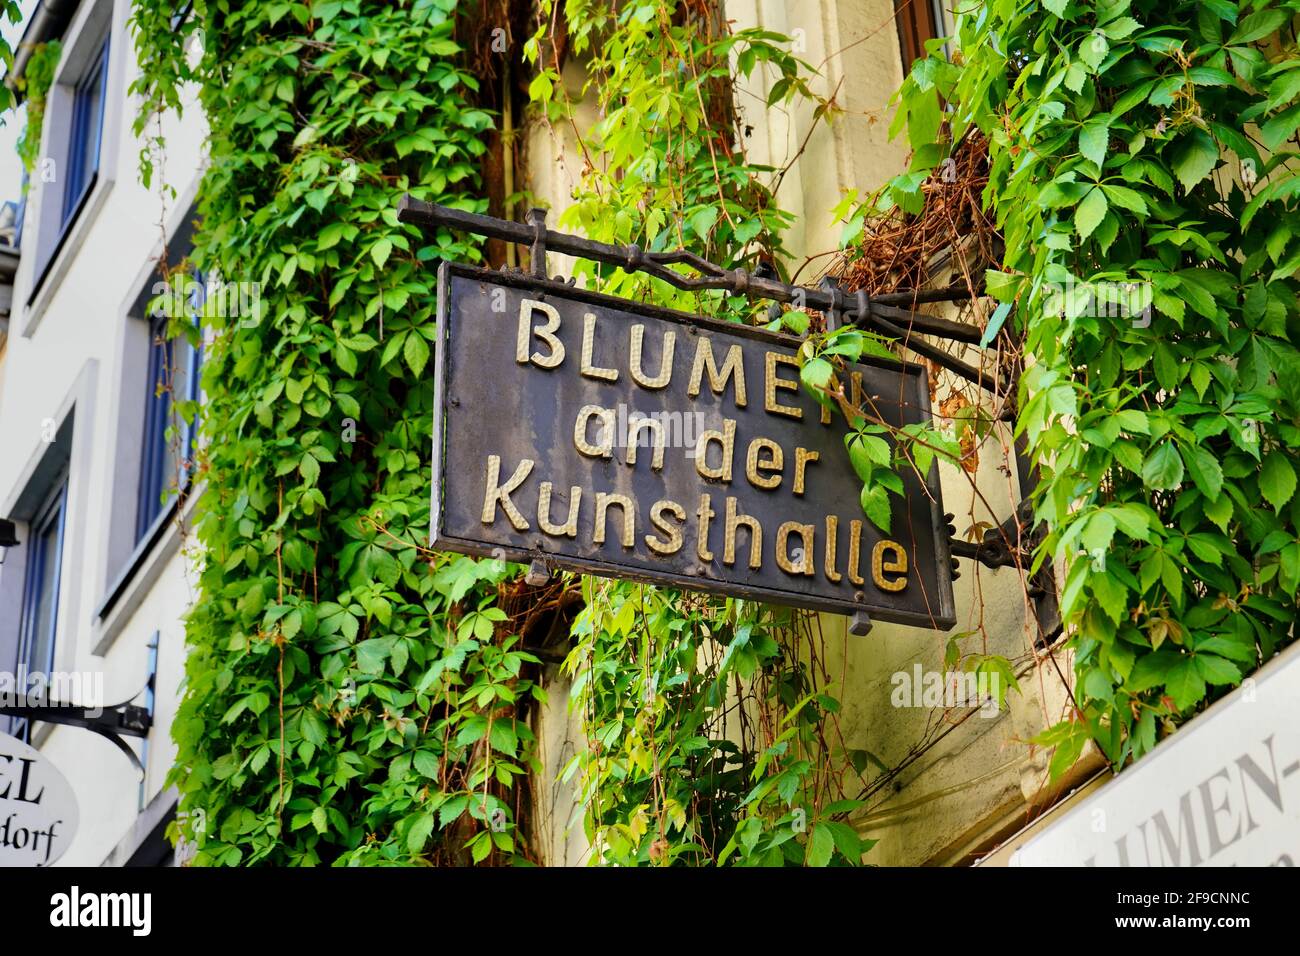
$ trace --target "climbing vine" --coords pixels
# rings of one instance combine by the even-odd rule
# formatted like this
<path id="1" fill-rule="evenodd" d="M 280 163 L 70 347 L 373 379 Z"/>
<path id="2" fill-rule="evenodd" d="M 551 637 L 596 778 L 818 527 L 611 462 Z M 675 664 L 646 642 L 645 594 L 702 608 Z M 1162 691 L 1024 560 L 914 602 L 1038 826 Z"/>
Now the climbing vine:
<path id="1" fill-rule="evenodd" d="M 210 130 L 193 261 L 228 287 L 250 290 L 248 308 L 206 304 L 201 443 L 196 466 L 200 591 L 187 623 L 186 693 L 173 729 L 179 755 L 170 779 L 183 794 L 176 835 L 197 845 L 196 865 L 505 862 L 531 859 L 527 775 L 533 768 L 529 712 L 542 697 L 534 657 L 521 643 L 561 621 L 562 594 L 526 586 L 509 565 L 427 552 L 432 390 L 427 371 L 434 332 L 432 263 L 439 258 L 475 261 L 479 248 L 447 233 L 426 236 L 395 219 L 401 195 L 481 210 L 479 169 L 492 116 L 478 105 L 479 83 L 465 65 L 464 23 L 483 26 L 479 8 L 452 0 L 238 4 L 197 1 L 189 18 L 173 25 L 174 5 L 138 0 L 131 21 L 141 73 L 133 88 L 143 102 L 136 133 L 150 131 L 157 110 L 180 110 L 182 86 L 195 83 Z M 140 153 L 145 177 L 159 173 L 147 140 Z"/>
<path id="2" fill-rule="evenodd" d="M 824 665 L 827 639 L 814 615 L 631 583 L 589 580 L 566 669 L 572 677 L 571 704 L 581 716 L 584 742 L 566 772 L 575 778 L 594 862 L 637 864 L 858 864 L 870 846 L 846 820 L 861 802 L 868 754 L 846 746 L 836 718 L 839 704 Z M 713 3 L 684 0 L 660 4 L 542 3 L 542 23 L 526 49 L 537 70 L 529 95 L 554 137 L 576 136 L 584 164 L 561 222 L 599 240 L 661 251 L 684 248 L 716 262 L 785 274 L 782 234 L 793 218 L 774 199 L 783 170 L 756 164 L 746 155 L 746 119 L 737 105 L 737 88 L 766 77 L 768 107 L 807 102 L 820 117 L 832 109 L 807 84 L 811 68 L 792 54 L 790 38 L 760 29 L 730 29 Z M 604 291 L 737 321 L 768 322 L 746 299 L 722 292 L 686 293 L 644 275 L 577 265 L 578 274 Z M 583 129 L 562 81 L 566 56 L 579 57 L 587 79 L 580 96 L 595 102 L 600 119 Z M 795 331 L 806 328 L 807 315 L 794 311 L 771 322 Z"/>
<path id="3" fill-rule="evenodd" d="M 1300 441 L 1300 316 L 1297 309 L 1300 219 L 1296 132 L 1300 124 L 1300 60 L 1294 28 L 1296 3 L 1002 1 L 958 6 L 958 33 L 951 57 L 935 42 L 900 90 L 897 126 L 914 150 L 911 168 L 884 192 L 876 208 L 924 209 L 956 147 L 972 134 L 988 140 L 990 181 L 983 197 L 1006 245 L 999 268 L 986 272 L 986 291 L 1001 304 L 990 318 L 985 340 L 1001 337 L 1024 351 L 1016 421 L 1042 473 L 1032 499 L 1046 533 L 1035 562 L 1056 562 L 1064 574 L 1060 603 L 1077 679 L 1069 714 L 1039 739 L 1055 748 L 1051 769 L 1060 774 L 1092 740 L 1117 769 L 1150 750 L 1159 738 L 1218 698 L 1292 639 L 1300 574 L 1300 513 L 1295 462 Z"/>
<path id="4" fill-rule="evenodd" d="M 53 82 L 62 47 L 56 39 L 34 46 L 22 75 L 16 82 L 19 91 L 25 93 L 26 113 L 26 125 L 18 141 L 17 149 L 28 177 L 35 174 L 40 150 L 46 97 Z"/>

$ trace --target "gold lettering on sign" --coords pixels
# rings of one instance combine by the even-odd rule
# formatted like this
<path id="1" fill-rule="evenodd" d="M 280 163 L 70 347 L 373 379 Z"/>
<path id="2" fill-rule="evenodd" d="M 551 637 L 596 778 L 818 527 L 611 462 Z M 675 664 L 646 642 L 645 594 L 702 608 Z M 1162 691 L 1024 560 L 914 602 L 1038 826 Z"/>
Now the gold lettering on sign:
<path id="1" fill-rule="evenodd" d="M 560 328 L 561 320 L 558 310 L 549 304 L 532 299 L 522 299 L 520 305 L 517 335 L 517 363 L 522 364 L 532 363 L 543 368 L 553 368 L 561 364 L 565 355 L 564 345 L 554 334 Z M 537 351 L 529 355 L 530 338 L 535 335 L 549 346 L 550 352 L 546 356 Z M 532 328 L 532 313 L 538 310 L 547 316 L 547 322 L 541 326 Z"/>
<path id="2" fill-rule="evenodd" d="M 813 550 L 815 545 L 815 532 L 813 526 L 792 521 L 787 521 L 778 528 L 776 543 L 776 560 L 779 567 L 790 574 L 800 574 L 812 576 L 814 572 Z M 800 541 L 793 561 L 789 549 L 789 538 L 793 534 L 798 534 Z"/>
<path id="3" fill-rule="evenodd" d="M 600 458 L 611 458 L 612 454 L 615 428 L 615 414 L 613 410 L 605 409 L 595 405 L 585 405 L 579 411 L 574 426 L 574 444 L 578 451 L 587 457 Z M 587 440 L 591 419 L 600 419 L 597 444 L 593 444 Z"/>
<path id="4" fill-rule="evenodd" d="M 633 502 L 627 495 L 598 492 L 595 499 L 595 524 L 593 538 L 595 544 L 604 544 L 608 508 L 612 505 L 618 505 L 622 512 L 623 521 L 622 532 L 620 536 L 622 546 L 627 549 L 633 548 L 635 541 L 635 519 Z"/>
<path id="5" fill-rule="evenodd" d="M 659 373 L 652 378 L 645 375 L 642 369 L 642 358 L 644 334 L 644 325 L 638 324 L 632 327 L 630 337 L 630 374 L 635 382 L 645 388 L 651 390 L 665 388 L 670 382 L 672 373 L 676 334 L 671 330 L 664 333 L 662 357 Z"/>
<path id="6" fill-rule="evenodd" d="M 853 519 L 850 523 L 850 541 L 846 568 L 848 577 L 851 584 L 858 586 L 865 584 L 865 580 L 859 572 L 862 525 L 861 520 Z"/>
<path id="7" fill-rule="evenodd" d="M 838 516 L 826 516 L 826 535 L 824 555 L 824 572 L 828 580 L 834 583 L 838 583 L 843 579 L 836 567 L 837 545 L 837 534 Z"/>
<path id="8" fill-rule="evenodd" d="M 552 523 L 550 519 L 551 503 L 553 485 L 550 481 L 541 483 L 539 496 L 538 515 L 539 527 L 544 533 L 555 536 L 568 536 L 576 539 L 577 531 L 577 519 L 582 492 L 581 487 L 575 485 L 570 487 L 570 498 L 567 518 L 564 524 L 558 525 Z"/>
<path id="9" fill-rule="evenodd" d="M 650 520 L 659 535 L 666 536 L 666 540 L 647 534 L 644 539 L 650 550 L 661 555 L 672 555 L 681 549 L 684 540 L 681 528 L 676 525 L 669 525 L 664 519 L 664 512 L 669 512 L 680 523 L 684 523 L 686 516 L 684 508 L 673 500 L 661 500 L 654 503 L 650 510 Z"/>
<path id="10" fill-rule="evenodd" d="M 510 495 L 527 477 L 536 463 L 530 459 L 523 459 L 505 485 L 499 485 L 501 458 L 496 455 L 489 455 L 486 468 L 486 492 L 481 516 L 482 524 L 492 525 L 496 518 L 497 506 L 500 506 L 517 531 L 528 531 L 530 526 L 527 521 L 511 500 Z"/>
<path id="11" fill-rule="evenodd" d="M 653 450 L 652 470 L 662 471 L 666 441 L 666 429 L 660 420 L 646 416 L 629 421 L 627 438 L 628 448 L 626 459 L 628 465 L 635 465 L 637 458 L 637 450 L 640 443 L 640 435 L 643 428 L 649 428 L 651 435 L 651 442 Z"/>
<path id="12" fill-rule="evenodd" d="M 696 465 L 698 473 L 703 477 L 730 482 L 732 478 L 732 463 L 736 430 L 736 420 L 724 419 L 723 431 L 705 430 L 700 434 L 696 448 Z M 722 457 L 720 465 L 715 468 L 708 465 L 707 452 L 711 443 L 717 443 L 721 449 Z"/>
<path id="13" fill-rule="evenodd" d="M 762 528 L 756 517 L 738 514 L 738 500 L 730 495 L 726 499 L 723 562 L 730 565 L 735 563 L 736 535 L 739 528 L 744 527 L 748 532 L 750 547 L 749 567 L 757 571 L 762 565 Z"/>
<path id="14" fill-rule="evenodd" d="M 902 591 L 907 585 L 908 560 L 905 549 L 896 542 L 882 538 L 874 547 L 872 553 L 872 577 L 875 584 L 881 589 L 892 592 Z M 903 576 L 887 581 L 884 574 L 900 574 Z M 892 552 L 893 556 L 888 562 L 884 561 L 885 551 Z"/>
<path id="15" fill-rule="evenodd" d="M 707 371 L 710 388 L 715 394 L 722 395 L 730 378 L 734 384 L 734 399 L 737 407 L 744 408 L 747 404 L 746 387 L 743 362 L 743 352 L 739 344 L 729 346 L 721 370 L 717 365 L 714 358 L 711 340 L 702 334 L 698 340 L 688 387 L 688 396 L 695 399 L 700 393 L 703 374 Z"/>
<path id="16" fill-rule="evenodd" d="M 797 392 L 800 386 L 797 380 L 780 379 L 778 372 L 778 365 L 787 365 L 798 369 L 798 362 L 794 357 L 781 353 L 768 351 L 766 355 L 765 378 L 765 410 L 770 413 L 780 414 L 797 419 L 802 419 L 802 408 L 779 404 L 776 397 L 778 388 Z"/>
<path id="17" fill-rule="evenodd" d="M 702 494 L 699 499 L 699 505 L 697 511 L 697 555 L 700 560 L 706 562 L 711 562 L 715 556 L 708 548 L 708 537 L 710 523 L 715 514 L 711 507 L 711 496 L 707 494 Z"/>
<path id="18" fill-rule="evenodd" d="M 594 346 L 595 328 L 597 319 L 594 314 L 586 313 L 584 317 L 582 352 L 580 367 L 580 374 L 586 377 L 614 382 L 618 379 L 618 373 L 616 369 L 594 366 Z"/>
<path id="19" fill-rule="evenodd" d="M 795 474 L 793 486 L 793 493 L 802 496 L 805 492 L 805 467 L 819 460 L 819 452 L 810 451 L 798 446 L 795 455 Z"/>
<path id="20" fill-rule="evenodd" d="M 754 439 L 749 446 L 746 463 L 746 476 L 751 483 L 757 487 L 770 490 L 778 487 L 782 479 L 781 472 L 783 468 L 783 451 L 779 444 L 770 439 L 760 437 Z M 760 460 L 760 454 L 764 451 L 768 452 L 767 461 Z M 766 475 L 760 474 L 760 471 L 774 471 L 776 474 Z"/>

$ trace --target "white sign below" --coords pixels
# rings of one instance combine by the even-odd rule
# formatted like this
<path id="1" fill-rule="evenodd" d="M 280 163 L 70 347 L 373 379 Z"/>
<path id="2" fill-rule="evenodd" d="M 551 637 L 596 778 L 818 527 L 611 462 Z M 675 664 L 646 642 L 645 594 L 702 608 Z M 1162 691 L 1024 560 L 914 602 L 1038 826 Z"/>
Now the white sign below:
<path id="1" fill-rule="evenodd" d="M 1154 751 L 1023 844 L 1010 859 L 1011 866 L 1185 867 L 1190 866 L 1300 866 L 1300 644 L 1278 656 L 1230 694 L 1157 746 Z"/>
<path id="2" fill-rule="evenodd" d="M 78 811 L 74 791 L 64 777 L 45 756 L 25 743 L 7 734 L 0 734 L 0 867 L 43 867 L 54 863 L 69 847 L 77 829 Z"/>

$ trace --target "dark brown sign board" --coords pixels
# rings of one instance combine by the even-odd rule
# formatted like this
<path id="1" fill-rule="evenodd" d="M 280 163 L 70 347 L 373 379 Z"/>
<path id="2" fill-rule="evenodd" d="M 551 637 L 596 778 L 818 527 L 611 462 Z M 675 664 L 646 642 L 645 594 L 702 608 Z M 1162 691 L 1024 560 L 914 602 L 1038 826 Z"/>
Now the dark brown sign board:
<path id="1" fill-rule="evenodd" d="M 829 415 L 799 386 L 795 338 L 585 291 L 559 282 L 445 262 L 439 269 L 434 436 L 433 545 L 439 549 L 720 593 L 761 601 L 942 629 L 955 624 L 949 550 L 935 465 L 923 484 L 912 468 L 902 475 L 905 496 L 895 499 L 890 534 L 883 534 L 862 514 L 860 484 L 847 456 L 843 415 Z M 927 374 L 919 365 L 854 365 L 876 414 L 894 426 L 930 420 Z"/>

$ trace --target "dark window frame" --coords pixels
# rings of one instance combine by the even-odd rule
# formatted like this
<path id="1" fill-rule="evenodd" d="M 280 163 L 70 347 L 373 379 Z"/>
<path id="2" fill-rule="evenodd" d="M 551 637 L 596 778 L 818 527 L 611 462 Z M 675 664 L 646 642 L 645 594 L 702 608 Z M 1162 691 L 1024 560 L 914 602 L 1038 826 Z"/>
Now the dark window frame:
<path id="1" fill-rule="evenodd" d="M 895 17 L 898 30 L 904 74 L 908 73 L 915 61 L 926 55 L 925 42 L 940 38 L 946 35 L 941 13 L 938 8 L 938 0 L 895 0 Z"/>
<path id="2" fill-rule="evenodd" d="M 15 670 L 21 675 L 24 688 L 33 673 L 51 673 L 57 659 L 58 621 L 62 584 L 63 561 L 66 541 L 66 525 L 69 473 L 65 470 L 54 481 L 46 497 L 28 525 L 26 554 L 20 616 L 20 632 Z M 47 635 L 48 649 L 45 661 L 33 661 L 33 654 L 39 643 L 36 618 L 41 586 L 48 563 L 53 560 L 53 577 L 50 583 L 50 610 Z M 11 723 L 11 733 L 23 740 L 29 740 L 30 722 L 16 717 Z M 47 553 L 47 534 L 57 522 L 53 556 Z"/>
<path id="3" fill-rule="evenodd" d="M 107 96 L 108 64 L 110 38 L 105 36 L 89 67 L 77 82 L 73 91 L 69 141 L 65 165 L 65 184 L 63 189 L 60 228 L 64 230 L 74 221 L 84 199 L 93 187 L 99 170 L 103 136 L 103 127 Z"/>
<path id="4" fill-rule="evenodd" d="M 111 26 L 105 25 L 90 60 L 72 86 L 67 141 L 57 179 L 63 185 L 51 199 L 57 198 L 58 215 L 42 212 L 35 226 L 37 230 L 33 279 L 27 298 L 29 309 L 36 302 L 70 238 L 98 183 L 103 162 L 104 125 L 109 92 L 109 67 L 111 51 Z M 98 101 L 92 110 L 91 97 L 92 89 L 97 95 Z M 47 230 L 54 234 L 51 242 L 45 238 Z M 51 115 L 47 113 L 46 124 L 51 124 Z M 87 146 L 93 146 L 93 153 L 87 154 Z M 68 86 L 67 81 L 59 81 L 57 85 Z M 74 161 L 74 157 L 81 157 L 81 162 Z"/>
<path id="5" fill-rule="evenodd" d="M 137 493 L 135 538 L 137 545 L 146 538 L 169 507 L 164 495 L 170 491 L 182 492 L 188 488 L 192 477 L 191 463 L 196 445 L 196 424 L 173 414 L 175 401 L 196 402 L 200 399 L 199 379 L 203 356 L 203 342 L 191 343 L 185 333 L 170 335 L 170 318 L 164 314 L 150 318 L 150 350 L 140 472 Z M 204 297 L 203 273 L 196 271 L 192 274 L 195 284 L 195 298 L 190 303 L 194 323 L 197 328 Z M 168 474 L 172 442 L 167 434 L 174 421 L 179 431 L 175 474 Z M 176 365 L 178 351 L 185 365 L 182 370 Z M 179 374 L 182 395 L 175 394 Z"/>

